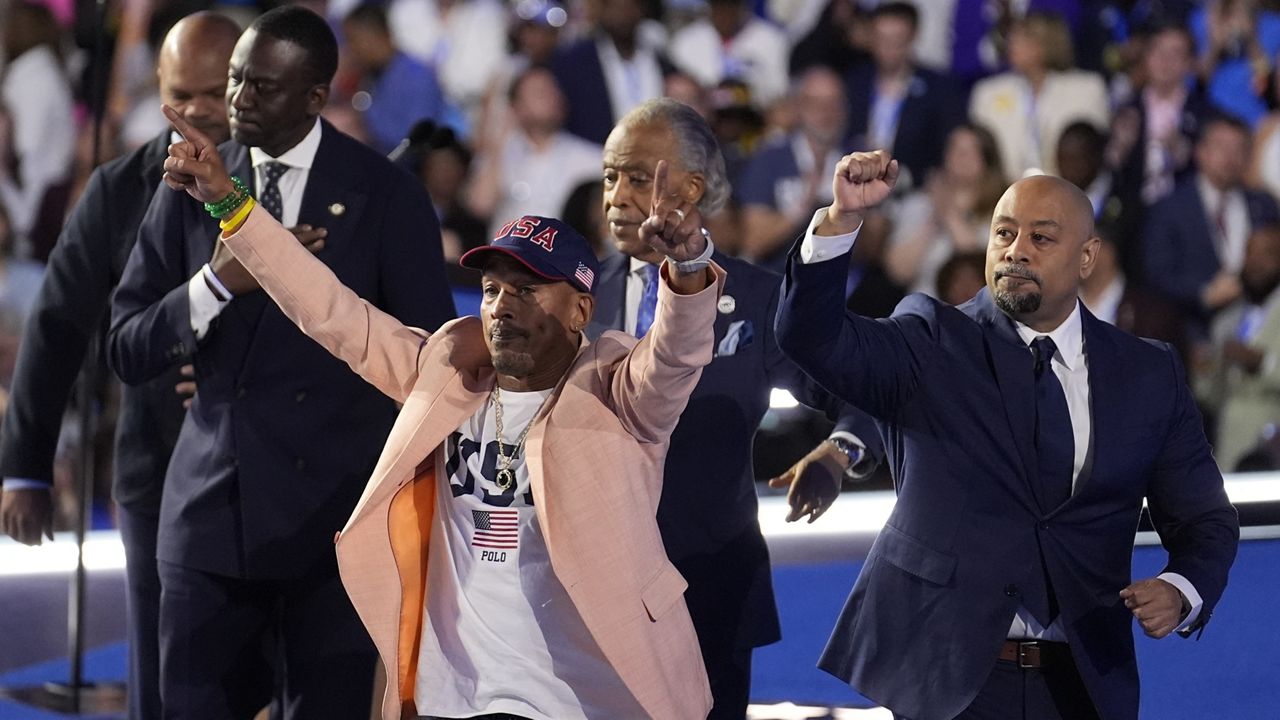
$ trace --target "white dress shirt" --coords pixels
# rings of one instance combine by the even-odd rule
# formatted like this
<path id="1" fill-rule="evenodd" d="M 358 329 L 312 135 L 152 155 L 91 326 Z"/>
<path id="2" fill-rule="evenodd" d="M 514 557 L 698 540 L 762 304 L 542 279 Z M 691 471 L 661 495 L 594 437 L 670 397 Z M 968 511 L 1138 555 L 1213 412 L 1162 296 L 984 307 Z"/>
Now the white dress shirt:
<path id="1" fill-rule="evenodd" d="M 642 36 L 638 40 L 634 53 L 630 59 L 623 59 L 613 42 L 606 37 L 597 38 L 596 44 L 615 123 L 637 106 L 650 99 L 661 96 L 665 90 L 661 66 L 655 51 Z"/>
<path id="2" fill-rule="evenodd" d="M 1203 175 L 1197 175 L 1196 182 L 1207 220 L 1211 241 L 1223 270 L 1237 274 L 1243 266 L 1245 247 L 1250 230 L 1250 222 L 1247 204 L 1243 193 L 1237 188 L 1222 191 L 1213 186 Z M 1222 227 L 1217 223 L 1221 212 Z"/>
<path id="3" fill-rule="evenodd" d="M 76 133 L 71 88 L 61 64 L 48 46 L 42 45 L 26 51 L 11 62 L 0 80 L 0 105 L 8 111 L 12 124 L 12 151 L 19 163 L 19 178 L 11 178 L 0 172 L 0 202 L 7 212 L 20 256 L 29 253 L 28 236 L 37 224 L 40 208 L 46 192 L 69 178 L 74 158 Z"/>
<path id="4" fill-rule="evenodd" d="M 318 118 L 312 129 L 298 144 L 277 158 L 256 147 L 248 149 L 254 173 L 254 196 L 259 197 L 266 182 L 265 167 L 269 162 L 278 162 L 289 166 L 276 182 L 282 201 L 281 224 L 288 228 L 296 226 L 310 170 L 319 147 L 322 133 L 320 122 Z M 198 340 L 203 338 L 212 322 L 230 301 L 221 299 L 208 285 L 211 281 L 225 297 L 230 298 L 230 294 L 206 265 L 188 281 L 188 291 L 190 324 Z"/>
<path id="5" fill-rule="evenodd" d="M 1058 348 L 1050 364 L 1063 387 L 1072 424 L 1075 449 L 1073 468 L 1073 488 L 1088 457 L 1092 435 L 1087 356 L 1084 348 L 1081 316 L 1078 305 L 1061 325 L 1047 334 Z M 809 264 L 841 256 L 854 246 L 860 227 L 852 233 L 836 236 L 816 236 L 816 229 L 826 217 L 826 208 L 815 213 L 801 246 L 800 261 Z M 1060 620 L 1055 620 L 1046 628 L 1040 625 L 1025 608 L 1020 607 L 1012 621 L 1007 637 L 1017 639 L 1034 639 L 1065 641 L 1066 637 Z M 1193 624 L 1200 613 L 1203 602 L 1193 585 L 1178 573 L 1162 573 L 1157 577 L 1175 586 L 1191 606 L 1191 610 L 1177 629 L 1181 630 Z M 1017 323 L 1018 336 L 1027 343 L 1042 335 L 1021 323 Z"/>

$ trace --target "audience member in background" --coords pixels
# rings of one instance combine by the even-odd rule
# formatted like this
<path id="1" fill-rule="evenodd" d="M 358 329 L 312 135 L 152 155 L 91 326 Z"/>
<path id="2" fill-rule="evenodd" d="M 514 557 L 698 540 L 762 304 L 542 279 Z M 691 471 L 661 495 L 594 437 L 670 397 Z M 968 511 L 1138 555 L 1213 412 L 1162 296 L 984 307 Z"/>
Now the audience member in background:
<path id="1" fill-rule="evenodd" d="M 1112 124 L 1107 163 L 1117 169 L 1117 180 L 1123 192 L 1149 206 L 1171 192 L 1177 181 L 1189 171 L 1194 141 L 1204 120 L 1212 114 L 1211 107 L 1193 73 L 1193 40 L 1183 25 L 1170 25 L 1157 27 L 1146 37 L 1142 59 L 1143 83 L 1135 98 L 1118 109 Z"/>
<path id="2" fill-rule="evenodd" d="M 1144 286 L 1137 275 L 1128 274 L 1121 261 L 1121 236 L 1117 227 L 1099 223 L 1095 228 L 1100 241 L 1093 271 L 1090 276 L 1081 282 L 1079 298 L 1095 317 L 1134 335 L 1166 342 L 1172 345 L 1184 361 L 1190 359 L 1186 324 L 1178 308 L 1161 294 Z"/>
<path id="3" fill-rule="evenodd" d="M 1227 116 L 1220 116 L 1206 122 L 1194 150 L 1196 171 L 1181 181 L 1167 197 L 1150 209 L 1142 238 L 1142 254 L 1146 277 L 1151 286 L 1172 297 L 1201 331 L 1208 315 L 1237 300 L 1242 292 L 1239 276 L 1244 260 L 1246 241 L 1258 219 L 1274 216 L 1276 201 L 1266 194 L 1244 188 L 1243 180 L 1250 152 L 1250 134 L 1247 125 Z"/>
<path id="4" fill-rule="evenodd" d="M 831 200 L 831 174 L 842 155 L 847 126 L 847 102 L 842 80 L 829 68 L 816 66 L 804 72 L 795 82 L 791 96 L 798 123 L 795 131 L 763 148 L 752 158 L 745 171 L 737 195 L 742 209 L 744 237 L 743 254 L 757 264 L 780 271 L 785 261 L 785 251 L 816 209 Z"/>
<path id="5" fill-rule="evenodd" d="M 1066 23 L 1058 16 L 1034 12 L 1015 22 L 1010 31 L 1007 54 L 1011 71 L 979 81 L 974 87 L 969 106 L 969 117 L 975 123 L 985 125 L 997 139 L 1006 177 L 1013 181 L 1029 173 L 1056 173 L 1055 151 L 1061 131 L 1072 122 L 1083 120 L 1105 129 L 1109 124 L 1108 97 L 1102 78 L 1094 73 L 1074 70 L 1071 40 Z"/>
<path id="6" fill-rule="evenodd" d="M 755 15 L 748 0 L 708 0 L 706 17 L 694 21 L 674 34 L 670 47 L 671 58 L 675 65 L 707 87 L 714 86 L 724 79 L 738 79 L 747 83 L 756 102 L 763 108 L 783 98 L 787 91 L 788 78 L 787 67 L 788 45 L 785 34 L 779 28 Z"/>
<path id="7" fill-rule="evenodd" d="M 1257 0 L 1207 0 L 1190 15 L 1189 27 L 1196 40 L 1200 76 L 1207 87 L 1208 97 L 1215 106 L 1253 126 L 1265 115 L 1266 109 L 1261 97 L 1270 63 L 1280 50 L 1280 14 L 1271 9 L 1263 10 Z"/>
<path id="8" fill-rule="evenodd" d="M 589 178 L 600 178 L 600 147 L 562 130 L 566 114 L 565 99 L 551 70 L 534 66 L 515 78 L 510 89 L 510 113 L 495 134 L 485 138 L 478 149 L 476 168 L 468 194 L 469 207 L 477 216 L 490 219 L 491 237 L 511 219 L 531 215 L 554 217 L 559 213 L 572 189 Z"/>
<path id="9" fill-rule="evenodd" d="M 1248 175 L 1248 182 L 1252 187 L 1265 190 L 1271 194 L 1273 198 L 1280 200 L 1280 68 L 1273 66 L 1264 96 L 1269 113 L 1257 124 L 1254 138 L 1252 158 Z"/>
<path id="10" fill-rule="evenodd" d="M 49 494 L 54 477 L 55 454 L 67 402 L 89 346 L 109 308 L 110 296 L 121 276 L 149 202 L 160 182 L 172 132 L 167 128 L 144 146 L 96 169 L 49 259 L 48 279 L 40 289 L 35 318 L 25 336 L 15 384 L 0 443 L 0 474 L 4 475 L 4 529 L 21 542 L 40 543 L 39 529 L 49 525 Z M 156 564 L 158 523 L 164 476 L 185 412 L 175 386 L 181 379 L 176 365 L 146 384 L 123 388 L 114 455 L 113 494 L 126 560 L 128 631 L 128 707 L 131 720 L 157 720 L 161 717 L 159 624 L 160 586 Z M 202 13 L 180 20 L 159 45 L 157 73 L 161 99 L 218 143 L 229 138 L 226 90 L 229 57 L 240 33 L 238 25 L 224 16 Z M 250 686 L 256 679 L 263 692 L 253 703 L 262 706 L 271 686 L 260 658 L 235 680 Z"/>
<path id="11" fill-rule="evenodd" d="M 663 75 L 672 68 L 663 55 L 661 43 L 642 30 L 644 7 L 641 0 L 600 0 L 596 26 L 590 33 L 559 51 L 551 64 L 567 104 L 566 130 L 593 143 L 602 144 L 615 124 L 628 112 L 645 101 L 663 95 Z"/>
<path id="12" fill-rule="evenodd" d="M 985 127 L 962 123 L 947 136 L 942 167 L 931 175 L 921 188 L 902 199 L 886 252 L 885 265 L 891 279 L 912 291 L 936 295 L 935 278 L 940 268 L 954 254 L 986 248 L 991 213 L 1007 185 L 995 139 Z"/>
<path id="13" fill-rule="evenodd" d="M 363 120 L 371 146 L 387 154 L 405 137 L 416 122 L 424 119 L 441 120 L 445 112 L 444 98 L 433 68 L 397 49 L 392 37 L 384 6 L 373 3 L 361 4 L 344 19 L 342 27 L 348 54 L 360 74 L 360 89 L 368 95 L 368 104 L 363 110 Z"/>
<path id="14" fill-rule="evenodd" d="M 848 75 L 849 131 L 853 147 L 890 150 L 898 158 L 905 171 L 899 182 L 904 190 L 921 185 L 930 170 L 941 164 L 948 133 L 965 118 L 957 88 L 947 76 L 916 66 L 912 56 L 913 41 L 919 24 L 919 14 L 914 6 L 905 2 L 890 2 L 876 6 L 871 15 L 871 63 L 858 66 Z"/>
<path id="15" fill-rule="evenodd" d="M 739 187 L 746 169 L 765 137 L 766 119 L 752 101 L 749 87 L 740 80 L 724 80 L 711 93 L 711 104 L 713 109 L 709 117 L 705 116 L 712 125 L 726 162 L 726 171 L 731 187 Z"/>
<path id="16" fill-rule="evenodd" d="M 512 50 L 499 70 L 492 77 L 476 127 L 470 135 L 474 138 L 484 138 L 499 130 L 510 112 L 510 88 L 515 79 L 531 67 L 549 67 L 555 56 L 561 36 L 561 30 L 569 17 L 562 6 L 550 0 L 523 0 L 515 4 L 510 20 L 510 42 Z"/>
<path id="17" fill-rule="evenodd" d="M 76 141 L 76 132 L 71 88 L 58 51 L 60 36 L 58 26 L 47 6 L 30 0 L 11 0 L 3 16 L 1 46 L 5 54 L 4 72 L 0 80 L 0 111 L 7 113 L 11 126 L 7 148 L 0 136 L 0 204 L 4 204 L 15 238 L 15 251 L 18 256 L 46 260 L 61 227 L 69 192 Z"/>
<path id="18" fill-rule="evenodd" d="M 560 217 L 565 223 L 580 233 L 587 240 L 598 260 L 603 260 L 617 252 L 609 234 L 609 225 L 603 210 L 603 194 L 600 180 L 584 181 L 570 193 Z"/>
<path id="19" fill-rule="evenodd" d="M 426 188 L 440 223 L 443 255 L 447 262 L 456 263 L 467 250 L 486 244 L 489 238 L 488 230 L 484 221 L 472 214 L 462 201 L 462 192 L 468 182 L 472 160 L 472 152 L 459 141 L 451 129 L 437 126 L 426 140 L 410 148 L 410 166 Z"/>
<path id="20" fill-rule="evenodd" d="M 787 473 L 811 475 L 824 480 L 833 500 L 845 469 L 860 464 L 854 472 L 865 473 L 876 466 L 863 443 L 878 442 L 878 435 L 866 416 L 818 391 L 793 365 L 782 358 L 772 336 L 780 279 L 774 274 L 718 252 L 713 257 L 728 273 L 715 322 L 715 356 L 703 371 L 670 438 L 657 517 L 667 555 L 689 584 L 685 597 L 698 636 L 715 702 L 710 718 L 740 720 L 747 714 L 753 649 L 779 640 L 780 630 L 771 584 L 769 554 L 759 526 L 752 451 L 753 437 L 769 405 L 771 387 L 788 388 L 805 403 L 823 409 L 837 424 L 837 432 Z M 640 230 L 653 192 L 658 161 L 667 160 L 672 194 L 686 202 L 688 217 L 681 220 L 698 227 L 730 194 L 717 142 L 708 124 L 689 107 L 665 98 L 648 102 L 627 116 L 610 135 L 604 148 L 604 208 L 618 253 L 600 266 L 595 312 L 586 332 L 592 340 L 613 329 L 644 338 L 654 317 L 662 256 L 645 242 Z"/>
<path id="21" fill-rule="evenodd" d="M 462 110 L 471 122 L 476 122 L 486 92 L 495 74 L 499 72 L 507 56 L 507 11 L 504 4 L 495 0 L 392 0 L 387 6 L 387 16 L 396 47 L 435 69 L 448 103 Z"/>
<path id="22" fill-rule="evenodd" d="M 186 357 L 194 364 L 198 386 L 166 472 L 159 519 L 161 685 L 166 717 L 190 720 L 242 717 L 254 700 L 251 687 L 237 681 L 246 649 L 272 645 L 284 719 L 369 717 L 376 654 L 339 581 L 332 536 L 352 511 L 396 416 L 395 404 L 291 324 L 222 243 L 207 210 L 189 195 L 163 187 L 155 193 L 113 299 L 107 354 L 113 369 L 130 385 L 155 378 Z M 220 146 L 227 165 L 307 248 L 377 306 L 420 327 L 434 329 L 455 314 L 441 258 L 438 225 L 421 185 L 379 153 L 338 132 L 320 118 L 337 64 L 337 42 L 324 19 L 300 6 L 285 5 L 259 16 L 234 46 L 226 78 L 232 142 Z"/>
<path id="23" fill-rule="evenodd" d="M 1065 128 L 1057 145 L 1056 157 L 1060 176 L 1085 192 L 1093 208 L 1095 224 L 1112 228 L 1113 239 L 1117 242 L 1126 272 L 1137 275 L 1141 273 L 1140 252 L 1141 248 L 1140 235 L 1144 211 L 1138 198 L 1124 195 L 1115 175 L 1105 165 L 1107 138 L 1097 127 L 1087 122 L 1075 122 Z"/>
<path id="24" fill-rule="evenodd" d="M 843 77 L 853 68 L 869 60 L 870 19 L 868 13 L 857 3 L 852 3 L 845 0 L 831 0 L 825 5 L 820 21 L 804 36 L 794 43 L 788 62 L 790 76 L 795 77 L 814 65 L 821 65 L 831 68 Z"/>
<path id="25" fill-rule="evenodd" d="M 868 213 L 863 228 L 865 232 L 850 255 L 845 287 L 846 306 L 851 312 L 868 317 L 888 317 L 907 294 L 906 289 L 892 279 L 886 270 L 884 259 L 891 223 L 886 214 L 882 213 Z"/>
<path id="26" fill-rule="evenodd" d="M 1213 321 L 1210 347 L 1196 374 L 1199 400 L 1217 417 L 1214 447 L 1214 456 L 1224 471 L 1234 471 L 1241 459 L 1258 445 L 1267 426 L 1280 423 L 1280 309 L 1280 225 L 1273 223 L 1255 228 L 1247 242 L 1245 262 L 1241 274 L 1242 296 L 1223 310 Z"/>
<path id="27" fill-rule="evenodd" d="M 937 271 L 935 282 L 938 300 L 954 306 L 960 305 L 972 299 L 985 285 L 985 253 L 981 250 L 973 250 L 953 254 Z"/>

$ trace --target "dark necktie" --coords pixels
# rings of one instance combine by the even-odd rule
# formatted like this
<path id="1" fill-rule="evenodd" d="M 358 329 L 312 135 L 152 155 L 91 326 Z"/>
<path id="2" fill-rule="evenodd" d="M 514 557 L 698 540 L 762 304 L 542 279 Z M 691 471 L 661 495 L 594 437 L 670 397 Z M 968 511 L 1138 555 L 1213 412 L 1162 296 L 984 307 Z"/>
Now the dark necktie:
<path id="1" fill-rule="evenodd" d="M 647 264 L 644 269 L 645 276 L 643 293 L 637 315 L 635 334 L 637 338 L 643 338 L 650 328 L 654 320 L 655 315 L 659 281 L 658 266 L 654 264 Z"/>
<path id="2" fill-rule="evenodd" d="M 1055 343 L 1048 336 L 1040 336 L 1030 344 L 1035 360 L 1036 396 L 1036 442 L 1040 488 L 1045 511 L 1051 511 L 1070 498 L 1072 490 L 1072 476 L 1074 464 L 1074 435 L 1068 407 L 1063 389 L 1052 367 L 1052 360 L 1057 350 Z M 1024 596 L 1024 604 L 1043 626 L 1048 627 L 1058 615 L 1059 607 L 1046 564 L 1045 569 L 1044 598 L 1036 597 L 1029 593 Z"/>
<path id="3" fill-rule="evenodd" d="M 1056 508 L 1070 497 L 1072 489 L 1072 474 L 1074 463 L 1074 434 L 1063 388 L 1051 366 L 1052 359 L 1058 348 L 1048 336 L 1040 336 L 1030 344 L 1035 359 L 1037 420 L 1036 425 L 1036 442 L 1038 461 L 1038 473 L 1046 511 Z"/>
<path id="4" fill-rule="evenodd" d="M 263 165 L 263 174 L 265 181 L 259 199 L 263 207 L 278 221 L 282 219 L 283 206 L 281 194 L 278 183 L 281 176 L 288 170 L 290 166 L 277 162 L 269 162 Z"/>

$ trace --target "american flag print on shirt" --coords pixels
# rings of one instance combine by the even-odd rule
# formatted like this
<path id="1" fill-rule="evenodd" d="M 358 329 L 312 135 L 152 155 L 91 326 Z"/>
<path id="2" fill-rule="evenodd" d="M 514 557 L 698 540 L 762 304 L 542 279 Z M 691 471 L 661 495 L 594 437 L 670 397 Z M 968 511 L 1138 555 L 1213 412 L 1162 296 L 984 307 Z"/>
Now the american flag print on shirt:
<path id="1" fill-rule="evenodd" d="M 494 549 L 518 549 L 519 531 L 519 519 L 518 510 L 510 509 L 501 510 L 471 510 L 475 526 L 471 544 L 476 547 Z"/>

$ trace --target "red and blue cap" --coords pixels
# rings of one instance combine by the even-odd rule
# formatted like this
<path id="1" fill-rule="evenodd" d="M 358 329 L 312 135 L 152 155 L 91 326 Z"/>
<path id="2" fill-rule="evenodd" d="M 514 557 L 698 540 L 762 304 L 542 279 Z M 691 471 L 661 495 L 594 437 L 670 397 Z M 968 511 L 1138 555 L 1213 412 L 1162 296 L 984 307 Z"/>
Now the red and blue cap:
<path id="1" fill-rule="evenodd" d="M 460 265 L 481 270 L 494 253 L 501 253 L 518 261 L 535 274 L 549 280 L 567 282 L 585 292 L 592 293 L 599 270 L 599 263 L 589 243 L 581 234 L 560 220 L 539 216 L 527 215 L 504 225 L 490 244 L 470 250 L 460 258 Z"/>

